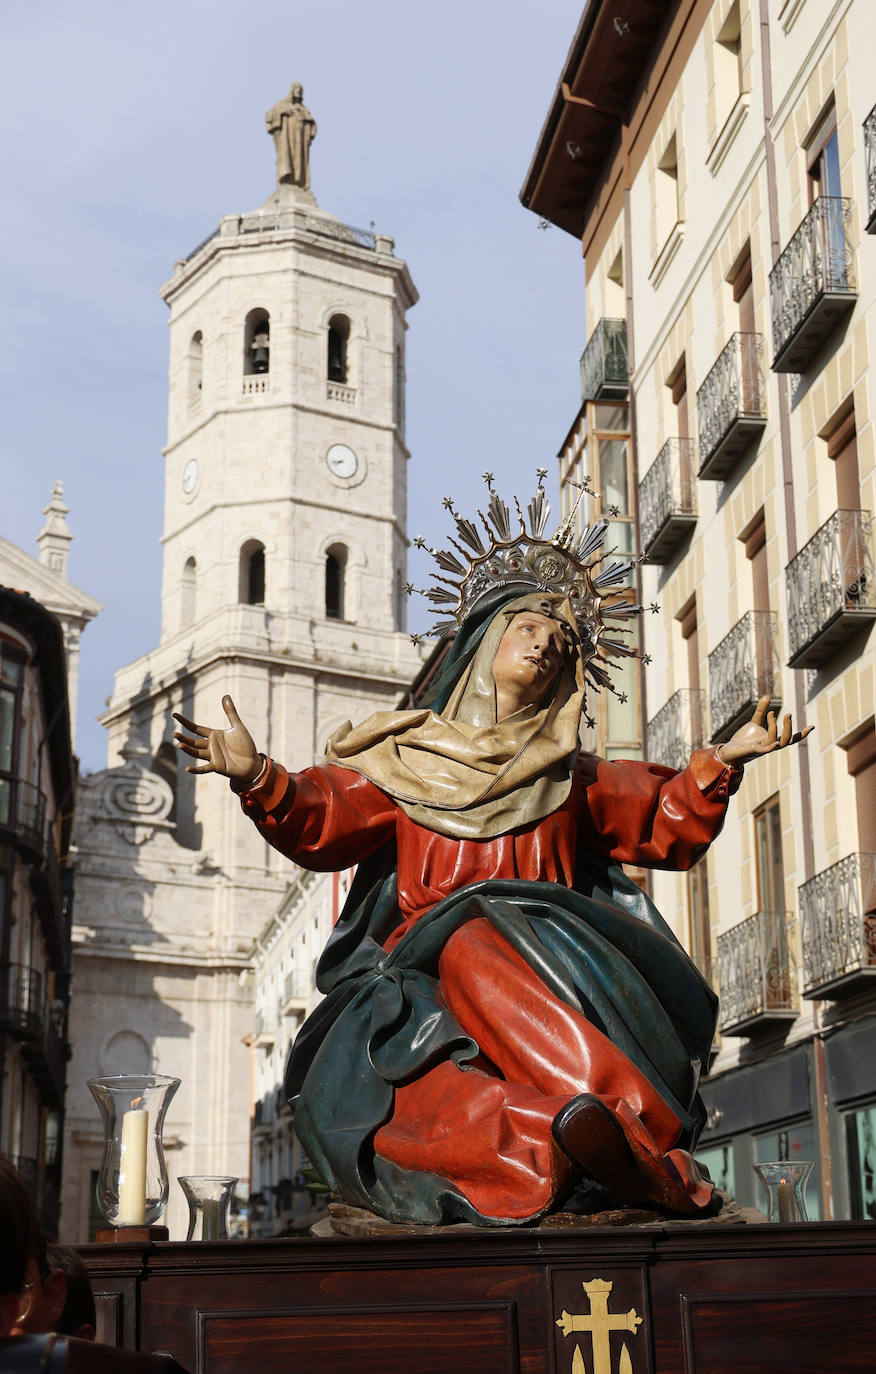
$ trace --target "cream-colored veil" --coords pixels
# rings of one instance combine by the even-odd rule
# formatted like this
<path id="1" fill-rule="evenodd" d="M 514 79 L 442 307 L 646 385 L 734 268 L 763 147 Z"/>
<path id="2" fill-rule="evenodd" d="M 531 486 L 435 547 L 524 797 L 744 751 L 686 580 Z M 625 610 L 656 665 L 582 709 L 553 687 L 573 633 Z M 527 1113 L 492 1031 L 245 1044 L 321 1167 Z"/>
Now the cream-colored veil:
<path id="1" fill-rule="evenodd" d="M 555 811 L 568 797 L 579 741 L 579 725 L 584 703 L 584 668 L 574 610 L 568 598 L 536 592 L 512 601 L 494 616 L 473 658 L 440 715 L 428 710 L 378 712 L 356 727 L 346 722 L 329 738 L 325 761 L 358 771 L 393 798 L 412 820 L 428 829 L 454 838 L 488 839 L 538 821 Z M 544 700 L 497 722 L 492 663 L 510 618 L 521 611 L 539 612 L 558 620 L 568 646 L 561 672 Z"/>

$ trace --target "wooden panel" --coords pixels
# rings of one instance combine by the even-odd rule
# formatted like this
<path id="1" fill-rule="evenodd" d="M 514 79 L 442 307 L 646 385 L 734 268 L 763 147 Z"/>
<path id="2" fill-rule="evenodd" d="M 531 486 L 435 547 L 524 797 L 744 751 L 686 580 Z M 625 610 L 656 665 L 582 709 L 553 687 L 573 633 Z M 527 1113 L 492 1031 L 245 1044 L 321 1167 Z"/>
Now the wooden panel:
<path id="1" fill-rule="evenodd" d="M 477 1370 L 479 1374 L 516 1374 L 519 1364 L 513 1304 L 479 1304 L 468 1307 L 422 1304 L 410 1307 L 390 1306 L 342 1307 L 259 1313 L 244 1310 L 198 1313 L 198 1374 L 285 1374 L 289 1371 L 354 1371 L 360 1374 L 445 1374 L 451 1370 Z"/>
<path id="2" fill-rule="evenodd" d="M 628 1368 L 632 1374 L 651 1374 L 651 1332 L 645 1270 L 639 1267 L 620 1266 L 607 1255 L 605 1263 L 592 1263 L 586 1268 L 552 1269 L 555 1358 L 557 1374 L 567 1374 L 578 1367 L 589 1370 Z"/>
<path id="3" fill-rule="evenodd" d="M 791 1293 L 722 1295 L 681 1295 L 682 1319 L 684 1334 L 685 1374 L 751 1374 L 773 1374 L 780 1369 L 805 1374 L 843 1374 L 847 1371 L 872 1371 L 876 1362 L 876 1305 L 872 1292 L 801 1290 Z"/>
<path id="4" fill-rule="evenodd" d="M 94 1295 L 96 1314 L 96 1342 L 118 1346 L 124 1345 L 123 1314 L 123 1295 L 122 1291 L 106 1292 L 97 1290 Z"/>

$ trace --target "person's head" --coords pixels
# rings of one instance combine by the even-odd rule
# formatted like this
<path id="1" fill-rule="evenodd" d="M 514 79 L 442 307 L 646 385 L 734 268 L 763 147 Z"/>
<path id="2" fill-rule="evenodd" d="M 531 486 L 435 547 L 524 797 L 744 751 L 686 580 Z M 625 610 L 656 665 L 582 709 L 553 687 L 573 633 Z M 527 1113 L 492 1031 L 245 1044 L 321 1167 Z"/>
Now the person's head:
<path id="1" fill-rule="evenodd" d="M 290 100 L 293 102 L 298 103 L 303 100 L 303 87 L 301 83 L 296 82 L 291 86 L 290 95 Z"/>
<path id="2" fill-rule="evenodd" d="M 523 610 L 511 615 L 493 660 L 493 675 L 496 691 L 496 715 L 498 721 L 528 705 L 537 704 L 557 679 L 566 653 L 566 639 L 561 624 L 553 617 L 534 610 Z"/>
<path id="3" fill-rule="evenodd" d="M 51 1274 L 62 1273 L 66 1281 L 65 1301 L 52 1329 L 61 1334 L 91 1341 L 95 1340 L 96 1322 L 96 1312 L 93 1291 L 84 1262 L 76 1251 L 68 1247 L 50 1244 L 47 1248 L 47 1262 Z"/>
<path id="4" fill-rule="evenodd" d="M 26 1314 L 31 1304 L 32 1284 L 39 1281 L 37 1262 L 39 1250 L 39 1232 L 36 1218 L 27 1190 L 7 1156 L 0 1154 L 0 1277 L 0 1338 L 8 1336 Z"/>

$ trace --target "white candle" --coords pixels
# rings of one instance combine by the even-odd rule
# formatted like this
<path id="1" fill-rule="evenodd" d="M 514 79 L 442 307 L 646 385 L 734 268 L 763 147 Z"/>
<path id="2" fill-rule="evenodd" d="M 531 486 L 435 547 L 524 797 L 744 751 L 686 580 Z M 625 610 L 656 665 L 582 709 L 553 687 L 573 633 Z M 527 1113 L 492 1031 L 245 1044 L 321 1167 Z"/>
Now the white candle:
<path id="1" fill-rule="evenodd" d="M 208 1199 L 203 1202 L 202 1207 L 203 1222 L 202 1227 L 202 1239 L 206 1241 L 220 1239 L 220 1202 L 216 1199 Z"/>
<path id="2" fill-rule="evenodd" d="M 796 1220 L 796 1212 L 793 1193 L 793 1183 L 783 1180 L 778 1183 L 777 1188 L 778 1218 L 779 1222 L 792 1222 Z"/>
<path id="3" fill-rule="evenodd" d="M 119 1201 L 116 1225 L 145 1225 L 146 1195 L 146 1152 L 148 1121 L 148 1113 L 141 1109 L 133 1109 L 123 1114 L 122 1123 L 121 1152 L 118 1195 Z"/>

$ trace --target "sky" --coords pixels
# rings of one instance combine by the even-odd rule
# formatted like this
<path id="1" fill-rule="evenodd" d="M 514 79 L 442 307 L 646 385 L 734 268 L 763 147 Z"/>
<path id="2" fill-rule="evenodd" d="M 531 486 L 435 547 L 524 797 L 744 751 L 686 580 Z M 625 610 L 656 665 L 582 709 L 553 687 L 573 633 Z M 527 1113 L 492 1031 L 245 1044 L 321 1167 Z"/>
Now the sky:
<path id="1" fill-rule="evenodd" d="M 550 495 L 557 493 L 556 454 L 579 406 L 578 358 L 584 346 L 584 272 L 579 243 L 555 227 L 544 231 L 517 199 L 582 8 L 581 0 L 382 0 L 243 5 L 225 0 L 151 0 L 149 5 L 48 0 L 40 6 L 6 7 L 0 106 L 4 137 L 0 151 L 0 304 L 7 342 L 0 377 L 0 534 L 32 554 L 54 481 L 62 479 L 72 533 L 69 579 L 104 604 L 82 639 L 77 749 L 86 772 L 106 766 L 105 734 L 96 719 L 112 691 L 114 671 L 154 647 L 159 635 L 163 445 L 166 436 L 168 311 L 157 292 L 177 260 L 212 232 L 222 215 L 257 208 L 274 189 L 274 154 L 263 113 L 299 79 L 319 130 L 311 152 L 312 186 L 320 205 L 343 221 L 392 235 L 421 295 L 408 317 L 409 532 L 439 543 L 449 530 L 440 499 L 449 494 L 466 513 L 482 502 L 482 471 L 493 470 L 501 493 L 529 499 L 538 466 L 548 466 Z M 422 586 L 430 559 L 412 549 L 408 577 Z M 411 604 L 410 629 L 426 628 L 426 608 Z"/>

